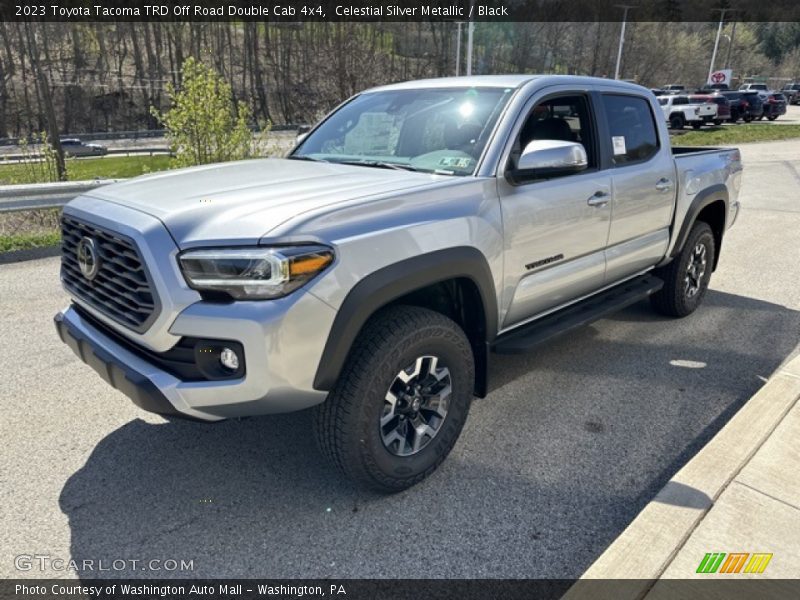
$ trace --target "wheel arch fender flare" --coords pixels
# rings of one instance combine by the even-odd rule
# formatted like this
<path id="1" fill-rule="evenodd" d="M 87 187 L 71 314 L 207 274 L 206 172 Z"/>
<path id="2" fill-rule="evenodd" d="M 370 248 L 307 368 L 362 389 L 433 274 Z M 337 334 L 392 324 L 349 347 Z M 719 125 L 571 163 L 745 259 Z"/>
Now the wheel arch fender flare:
<path id="1" fill-rule="evenodd" d="M 715 268 L 719 255 L 719 247 L 727 227 L 727 223 L 729 204 L 729 193 L 727 187 L 723 184 L 715 184 L 704 189 L 696 194 L 689 207 L 683 220 L 670 256 L 672 258 L 676 257 L 682 250 L 692 228 L 698 219 L 698 217 L 705 208 L 717 202 L 723 202 L 725 207 L 724 212 L 725 217 L 719 232 L 719 242 L 715 256 Z"/>
<path id="2" fill-rule="evenodd" d="M 454 279 L 467 279 L 474 283 L 481 297 L 485 322 L 483 328 L 486 338 L 482 343 L 485 347 L 496 336 L 498 325 L 497 295 L 489 263 L 483 253 L 475 247 L 463 246 L 439 250 L 409 258 L 386 266 L 364 277 L 348 292 L 337 313 L 327 339 L 313 383 L 315 390 L 330 391 L 341 373 L 354 342 L 365 324 L 379 309 L 408 294 L 434 284 Z"/>

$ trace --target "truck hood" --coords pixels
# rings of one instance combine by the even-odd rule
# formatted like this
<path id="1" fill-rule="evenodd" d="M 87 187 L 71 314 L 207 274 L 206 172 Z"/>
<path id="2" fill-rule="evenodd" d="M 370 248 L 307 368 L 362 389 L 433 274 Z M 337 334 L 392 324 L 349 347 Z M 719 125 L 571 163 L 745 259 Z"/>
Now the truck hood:
<path id="1" fill-rule="evenodd" d="M 234 241 L 241 243 L 254 243 L 282 223 L 303 213 L 348 200 L 379 196 L 437 184 L 450 177 L 405 171 L 285 159 L 261 159 L 209 165 L 154 174 L 93 190 L 87 195 L 144 212 L 161 220 L 181 248 Z"/>

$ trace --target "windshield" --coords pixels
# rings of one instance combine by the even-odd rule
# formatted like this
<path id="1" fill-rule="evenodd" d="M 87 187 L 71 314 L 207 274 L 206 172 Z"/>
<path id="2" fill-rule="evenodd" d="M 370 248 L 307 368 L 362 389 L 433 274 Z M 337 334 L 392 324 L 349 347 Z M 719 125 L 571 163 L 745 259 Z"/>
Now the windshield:
<path id="1" fill-rule="evenodd" d="M 343 106 L 308 136 L 289 158 L 354 164 L 372 167 L 396 168 L 451 175 L 469 175 L 474 172 L 479 158 L 503 109 L 514 91 L 510 88 L 477 87 L 471 88 L 448 88 L 379 91 L 362 94 Z"/>

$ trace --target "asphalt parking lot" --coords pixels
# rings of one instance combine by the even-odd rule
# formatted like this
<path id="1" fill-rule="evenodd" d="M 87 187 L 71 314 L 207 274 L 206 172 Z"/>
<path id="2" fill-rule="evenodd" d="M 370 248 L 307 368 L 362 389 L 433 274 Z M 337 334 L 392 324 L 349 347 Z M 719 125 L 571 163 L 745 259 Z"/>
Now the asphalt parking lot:
<path id="1" fill-rule="evenodd" d="M 22 553 L 77 560 L 192 560 L 193 572 L 140 571 L 84 572 L 81 576 L 306 577 L 458 577 L 567 578 L 579 576 L 679 468 L 710 439 L 788 356 L 797 352 L 800 333 L 800 141 L 745 146 L 743 213 L 725 240 L 721 261 L 703 308 L 689 318 L 675 322 L 655 315 L 646 302 L 564 337 L 528 357 L 497 357 L 492 367 L 493 393 L 475 403 L 460 442 L 438 472 L 423 484 L 393 497 L 356 491 L 329 469 L 311 441 L 307 413 L 204 425 L 169 421 L 141 412 L 76 359 L 56 337 L 51 316 L 67 302 L 58 282 L 58 258 L 0 266 L 0 331 L 6 354 L 0 366 L 1 438 L 0 463 L 0 577 L 76 576 L 64 571 L 16 571 L 14 558 Z"/>

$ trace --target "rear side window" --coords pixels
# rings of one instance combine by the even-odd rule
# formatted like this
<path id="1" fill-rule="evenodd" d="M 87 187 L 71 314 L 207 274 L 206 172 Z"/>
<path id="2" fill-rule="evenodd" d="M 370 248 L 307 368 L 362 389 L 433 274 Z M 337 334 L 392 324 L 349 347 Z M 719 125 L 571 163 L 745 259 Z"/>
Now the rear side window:
<path id="1" fill-rule="evenodd" d="M 649 103 L 645 99 L 635 96 L 603 94 L 603 103 L 609 127 L 611 150 L 614 162 L 617 166 L 648 160 L 657 153 L 659 147 L 656 126 Z"/>

